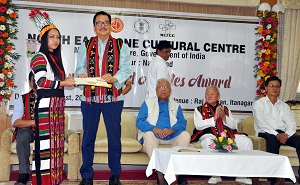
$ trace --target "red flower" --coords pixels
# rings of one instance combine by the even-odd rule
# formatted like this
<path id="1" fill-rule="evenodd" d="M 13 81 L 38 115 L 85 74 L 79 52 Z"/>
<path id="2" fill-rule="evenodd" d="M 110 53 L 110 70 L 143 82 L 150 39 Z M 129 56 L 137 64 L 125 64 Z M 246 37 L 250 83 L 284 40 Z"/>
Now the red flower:
<path id="1" fill-rule="evenodd" d="M 260 95 L 262 93 L 260 89 L 257 89 L 256 92 L 257 95 Z"/>
<path id="2" fill-rule="evenodd" d="M 262 70 L 264 71 L 264 74 L 267 68 L 266 66 L 262 66 L 261 69 Z"/>
<path id="3" fill-rule="evenodd" d="M 31 18 L 34 18 L 35 14 L 32 10 L 29 14 L 30 19 Z"/>
<path id="4" fill-rule="evenodd" d="M 6 12 L 7 8 L 5 6 L 1 6 L 0 8 L 0 12 L 4 12 L 2 13 Z"/>
<path id="5" fill-rule="evenodd" d="M 40 13 L 39 9 L 35 8 L 36 9 L 31 10 L 29 14 L 30 19 L 31 18 L 34 18 L 36 14 L 40 14 Z"/>
<path id="6" fill-rule="evenodd" d="M 47 12 L 43 12 L 43 14 L 47 19 L 49 16 Z"/>
<path id="7" fill-rule="evenodd" d="M 262 25 L 264 25 L 264 20 L 260 20 L 259 24 Z"/>
<path id="8" fill-rule="evenodd" d="M 264 70 L 265 74 L 268 74 L 270 71 L 270 69 L 266 68 Z"/>
<path id="9" fill-rule="evenodd" d="M 276 62 L 271 62 L 270 67 L 270 68 L 274 69 L 272 68 L 276 68 L 277 65 Z"/>
<path id="10" fill-rule="evenodd" d="M 273 20 L 273 24 L 274 26 L 278 26 L 278 21 L 277 20 Z"/>
<path id="11" fill-rule="evenodd" d="M 264 46 L 262 45 L 258 45 L 258 49 L 261 50 L 265 49 L 264 48 Z"/>
<path id="12" fill-rule="evenodd" d="M 271 45 L 269 45 L 268 48 L 269 50 L 273 50 L 275 48 Z"/>
<path id="13" fill-rule="evenodd" d="M 270 74 L 270 76 L 276 76 L 276 74 L 273 70 Z"/>
<path id="14" fill-rule="evenodd" d="M 259 42 L 263 42 L 264 40 L 264 38 L 261 38 L 257 41 Z"/>
<path id="15" fill-rule="evenodd" d="M 3 64 L 3 62 L 1 58 L 0 60 L 0 64 Z M 0 79 L 1 79 L 1 78 L 0 77 Z M 0 82 L 1 82 L 1 81 L 0 80 Z"/>
<path id="16" fill-rule="evenodd" d="M 266 22 L 271 23 L 273 19 L 270 17 L 269 16 L 266 20 Z"/>
<path id="17" fill-rule="evenodd" d="M 4 50 L 2 49 L 0 49 L 0 55 L 4 54 Z"/>
<path id="18" fill-rule="evenodd" d="M 262 36 L 266 36 L 266 34 L 267 34 L 265 30 L 264 29 L 261 33 Z"/>
<path id="19" fill-rule="evenodd" d="M 3 32 L 0 31 L 0 37 L 4 36 L 3 35 Z"/>

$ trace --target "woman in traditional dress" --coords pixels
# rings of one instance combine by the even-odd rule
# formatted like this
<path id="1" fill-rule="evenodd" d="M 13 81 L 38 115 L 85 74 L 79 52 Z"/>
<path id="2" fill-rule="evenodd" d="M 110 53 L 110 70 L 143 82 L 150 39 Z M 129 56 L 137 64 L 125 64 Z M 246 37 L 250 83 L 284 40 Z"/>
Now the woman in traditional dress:
<path id="1" fill-rule="evenodd" d="M 65 102 L 64 95 L 64 86 L 74 86 L 75 82 L 74 77 L 71 75 L 66 79 L 61 54 L 61 47 L 60 38 L 61 36 L 59 31 L 49 18 L 47 13 L 41 13 L 39 10 L 35 9 L 31 11 L 30 16 L 38 26 L 42 27 L 39 35 L 41 40 L 41 44 L 39 52 L 32 59 L 30 63 L 30 67 L 34 74 L 37 87 L 37 100 L 35 104 L 35 114 L 36 130 L 32 171 L 32 184 L 45 185 L 53 185 L 60 184 L 63 180 L 63 165 L 64 143 L 64 106 Z"/>

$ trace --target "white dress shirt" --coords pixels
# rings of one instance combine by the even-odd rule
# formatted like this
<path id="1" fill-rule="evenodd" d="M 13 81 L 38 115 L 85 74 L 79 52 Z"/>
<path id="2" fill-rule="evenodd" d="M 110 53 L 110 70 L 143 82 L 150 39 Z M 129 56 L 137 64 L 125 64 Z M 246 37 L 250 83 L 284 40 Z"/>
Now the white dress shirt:
<path id="1" fill-rule="evenodd" d="M 279 130 L 278 129 L 283 131 L 289 135 L 289 137 L 293 135 L 296 131 L 296 123 L 295 121 L 292 113 L 289 106 L 285 103 L 279 99 L 278 98 L 275 104 L 274 103 L 273 105 L 267 96 L 256 101 L 253 106 L 254 124 L 254 128 L 257 136 L 261 131 L 262 133 L 266 132 L 275 135 L 279 133 L 275 130 Z"/>
<path id="2" fill-rule="evenodd" d="M 170 74 L 166 64 L 166 61 L 158 55 L 156 55 L 155 59 L 151 61 L 149 66 L 147 78 L 147 93 L 146 98 L 150 98 L 156 96 L 156 90 L 157 80 L 163 78 L 170 80 Z"/>
<path id="3" fill-rule="evenodd" d="M 22 118 L 24 114 L 24 106 L 22 96 L 20 96 L 15 102 L 14 106 L 13 113 L 11 121 L 12 126 L 17 119 L 22 119 Z"/>

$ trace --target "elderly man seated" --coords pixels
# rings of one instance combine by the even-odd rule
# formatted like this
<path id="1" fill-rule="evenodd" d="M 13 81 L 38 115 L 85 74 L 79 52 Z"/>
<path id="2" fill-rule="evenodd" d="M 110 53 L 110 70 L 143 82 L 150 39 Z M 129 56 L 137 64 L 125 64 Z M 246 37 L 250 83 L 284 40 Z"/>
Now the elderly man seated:
<path id="1" fill-rule="evenodd" d="M 205 104 L 194 109 L 194 119 L 195 129 L 191 138 L 191 142 L 198 141 L 204 149 L 210 149 L 209 145 L 211 144 L 212 140 L 218 138 L 223 131 L 227 133 L 230 138 L 235 141 L 237 146 L 239 150 L 253 150 L 252 140 L 242 133 L 237 133 L 237 123 L 234 119 L 232 115 L 230 110 L 225 106 L 221 105 L 219 101 L 220 97 L 219 89 L 215 86 L 210 86 L 206 88 L 205 95 Z M 246 184 L 252 184 L 252 180 L 248 178 L 242 177 L 237 177 L 235 181 Z M 221 177 L 217 176 L 209 178 L 208 184 L 216 184 L 222 181 Z"/>
<path id="2" fill-rule="evenodd" d="M 161 79 L 157 80 L 156 93 L 157 96 L 145 100 L 141 107 L 138 115 L 136 124 L 139 131 L 138 138 L 145 148 L 147 153 L 150 158 L 154 149 L 158 147 L 159 144 L 170 144 L 176 146 L 189 146 L 190 138 L 190 134 L 186 131 L 186 124 L 187 122 L 184 118 L 183 113 L 181 107 L 177 102 L 170 98 L 171 91 L 171 87 L 170 82 L 166 79 Z M 178 184 L 181 185 L 187 184 L 186 180 L 179 176 L 178 179 Z"/>

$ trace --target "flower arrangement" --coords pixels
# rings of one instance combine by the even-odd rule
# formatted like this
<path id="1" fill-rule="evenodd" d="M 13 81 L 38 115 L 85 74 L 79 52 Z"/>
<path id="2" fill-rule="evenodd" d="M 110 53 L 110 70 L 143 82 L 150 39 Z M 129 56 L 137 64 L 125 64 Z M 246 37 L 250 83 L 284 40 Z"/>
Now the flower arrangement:
<path id="1" fill-rule="evenodd" d="M 213 142 L 210 144 L 210 148 L 213 149 L 227 152 L 231 152 L 232 150 L 236 150 L 238 149 L 235 142 L 232 139 L 228 137 L 227 136 L 226 132 L 221 132 L 220 137 L 211 141 Z"/>
<path id="2" fill-rule="evenodd" d="M 259 62 L 254 66 L 254 70 L 255 74 L 254 76 L 257 80 L 257 87 L 256 94 L 258 98 L 264 97 L 266 95 L 265 88 L 265 81 L 271 76 L 275 76 L 277 72 L 277 62 L 276 64 L 277 58 L 277 35 L 278 19 L 272 13 L 268 13 L 265 17 L 260 17 L 259 25 L 256 29 L 257 31 L 256 35 L 260 36 L 256 43 L 256 56 L 255 60 Z"/>
<path id="3" fill-rule="evenodd" d="M 20 55 L 18 53 L 14 52 L 15 46 L 12 40 L 17 39 L 16 35 L 18 31 L 17 26 L 17 18 L 18 16 L 16 7 L 12 4 L 10 0 L 0 0 L 0 102 L 4 101 L 8 101 L 11 97 L 12 93 L 12 89 L 15 88 L 14 81 L 14 61 L 19 59 Z"/>

